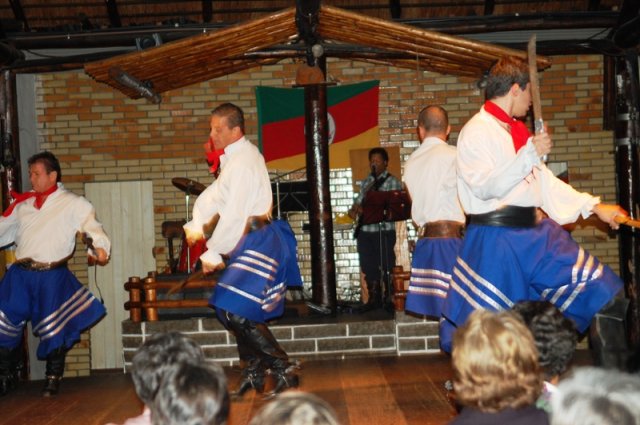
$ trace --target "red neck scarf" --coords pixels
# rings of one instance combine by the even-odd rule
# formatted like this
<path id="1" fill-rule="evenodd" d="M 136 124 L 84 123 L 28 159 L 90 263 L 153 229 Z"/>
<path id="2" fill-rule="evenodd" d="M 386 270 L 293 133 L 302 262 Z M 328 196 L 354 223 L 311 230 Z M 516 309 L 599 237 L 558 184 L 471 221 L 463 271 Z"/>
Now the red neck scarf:
<path id="1" fill-rule="evenodd" d="M 26 201 L 28 199 L 35 197 L 34 205 L 37 209 L 41 209 L 47 197 L 58 189 L 57 183 L 49 189 L 44 192 L 39 193 L 34 191 L 23 193 L 19 193 L 14 191 L 10 191 L 11 196 L 14 200 L 6 210 L 1 214 L 5 217 L 9 216 L 17 205 L 22 202 Z"/>
<path id="2" fill-rule="evenodd" d="M 521 121 L 515 118 L 508 116 L 507 113 L 494 103 L 488 100 L 484 104 L 485 111 L 492 115 L 500 121 L 508 125 L 510 129 L 510 132 L 515 150 L 516 153 L 524 146 L 531 135 L 525 124 Z"/>
<path id="3" fill-rule="evenodd" d="M 210 167 L 209 169 L 210 173 L 217 175 L 218 170 L 220 165 L 220 157 L 225 154 L 224 149 L 215 150 L 213 141 L 210 137 L 205 145 L 206 159 Z"/>

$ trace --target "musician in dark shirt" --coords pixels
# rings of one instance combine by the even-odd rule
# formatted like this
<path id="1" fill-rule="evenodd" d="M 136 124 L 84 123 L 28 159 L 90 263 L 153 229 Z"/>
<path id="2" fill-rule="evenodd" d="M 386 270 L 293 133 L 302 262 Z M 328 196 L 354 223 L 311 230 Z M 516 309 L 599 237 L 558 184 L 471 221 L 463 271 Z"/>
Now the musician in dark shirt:
<path id="1" fill-rule="evenodd" d="M 395 222 L 383 222 L 362 224 L 363 203 L 368 193 L 375 191 L 393 191 L 402 189 L 402 182 L 387 171 L 389 159 L 387 151 L 383 148 L 378 147 L 370 150 L 368 155 L 371 172 L 361 183 L 360 192 L 349 212 L 350 216 L 357 220 L 356 235 L 360 266 L 365 278 L 369 295 L 367 306 L 373 308 L 383 307 L 383 289 L 388 287 L 390 272 L 395 263 L 395 257 L 394 248 L 396 239 Z M 391 297 L 388 292 L 385 297 Z"/>

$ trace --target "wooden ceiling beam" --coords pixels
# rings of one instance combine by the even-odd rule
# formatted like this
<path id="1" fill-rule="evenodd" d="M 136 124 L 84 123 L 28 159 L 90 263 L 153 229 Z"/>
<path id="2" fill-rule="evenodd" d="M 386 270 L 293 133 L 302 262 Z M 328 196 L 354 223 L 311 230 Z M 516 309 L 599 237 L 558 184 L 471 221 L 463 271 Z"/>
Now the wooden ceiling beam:
<path id="1" fill-rule="evenodd" d="M 27 32 L 30 31 L 29 24 L 25 15 L 23 7 L 20 0 L 9 0 L 12 10 L 14 17 L 17 21 L 21 22 L 23 26 L 23 31 Z"/>
<path id="2" fill-rule="evenodd" d="M 296 6 L 265 17 L 238 24 L 212 33 L 204 33 L 153 48 L 87 64 L 83 69 L 97 81 L 106 83 L 133 98 L 149 97 L 146 88 L 158 94 L 257 66 L 279 62 L 287 54 L 284 50 L 298 50 L 287 55 L 308 56 L 312 46 L 317 42 L 327 47 L 327 51 L 343 51 L 354 60 L 360 60 L 400 67 L 470 77 L 479 77 L 500 57 L 511 55 L 524 58 L 527 52 L 412 27 L 320 4 L 318 0 L 305 1 L 298 0 Z M 549 66 L 551 61 L 540 55 L 537 63 L 541 70 Z M 279 46 L 277 53 L 273 53 L 274 46 Z M 136 84 L 126 84 L 131 80 Z"/>
<path id="3" fill-rule="evenodd" d="M 493 15 L 495 7 L 495 1 L 493 0 L 485 0 L 484 7 L 484 13 L 482 13 L 486 16 L 490 16 Z"/>
<path id="4" fill-rule="evenodd" d="M 133 98 L 141 98 L 141 93 L 115 80 L 109 72 L 113 69 L 119 69 L 144 84 L 151 84 L 155 93 L 161 93 L 253 67 L 278 62 L 279 58 L 266 58 L 253 60 L 239 59 L 245 53 L 292 41 L 297 38 L 295 22 L 295 8 L 289 8 L 271 15 L 246 22 L 212 33 L 204 33 L 160 46 L 119 56 L 85 65 L 85 72 L 98 81 L 108 84 Z"/>
<path id="5" fill-rule="evenodd" d="M 402 8 L 401 1 L 399 0 L 389 0 L 389 5 L 390 15 L 392 19 L 400 19 L 402 16 Z"/>
<path id="6" fill-rule="evenodd" d="M 203 23 L 208 23 L 212 22 L 213 16 L 213 0 L 202 0 L 202 17 Z"/>
<path id="7" fill-rule="evenodd" d="M 106 4 L 107 12 L 110 24 L 111 27 L 118 28 L 122 26 L 121 20 L 117 4 L 117 0 L 106 0 Z"/>

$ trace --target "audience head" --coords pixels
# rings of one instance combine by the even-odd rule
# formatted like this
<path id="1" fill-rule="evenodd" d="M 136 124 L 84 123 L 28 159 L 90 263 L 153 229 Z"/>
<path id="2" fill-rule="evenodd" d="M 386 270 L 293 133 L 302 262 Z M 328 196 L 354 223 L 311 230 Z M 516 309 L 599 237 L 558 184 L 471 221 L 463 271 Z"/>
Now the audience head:
<path id="1" fill-rule="evenodd" d="M 562 380 L 551 398 L 552 413 L 551 418 L 551 425 L 640 425 L 640 379 L 636 376 L 615 370 L 608 370 L 592 367 L 575 368 L 573 375 Z"/>
<path id="2" fill-rule="evenodd" d="M 327 403 L 313 394 L 297 391 L 283 393 L 275 399 L 261 408 L 248 424 L 251 425 L 338 425 L 339 423 L 333 410 Z"/>
<path id="3" fill-rule="evenodd" d="M 477 310 L 471 314 L 466 323 L 455 332 L 453 340 L 452 360 L 456 401 L 463 405 L 488 413 L 497 412 L 509 407 L 516 409 L 534 404 L 541 392 L 543 381 L 538 361 L 538 355 L 532 335 L 522 321 L 513 312 L 491 312 L 484 310 Z"/>
<path id="4" fill-rule="evenodd" d="M 547 301 L 522 301 L 514 305 L 513 311 L 519 315 L 532 333 L 539 356 L 539 363 L 545 375 L 545 379 L 550 381 L 564 373 L 573 357 L 577 342 L 577 331 L 574 323 L 563 315 L 554 305 Z"/>
<path id="5" fill-rule="evenodd" d="M 173 364 L 179 362 L 188 362 L 197 364 L 204 361 L 204 355 L 199 345 L 192 339 L 178 332 L 171 332 L 167 333 L 157 333 L 148 338 L 137 351 L 132 360 L 132 377 L 137 394 L 144 404 L 149 405 L 153 399 L 163 377 Z"/>
<path id="6" fill-rule="evenodd" d="M 228 419 L 230 404 L 225 374 L 218 364 L 179 362 L 173 364 L 165 374 L 155 397 L 150 406 L 151 414 L 152 425 L 224 425 Z"/>

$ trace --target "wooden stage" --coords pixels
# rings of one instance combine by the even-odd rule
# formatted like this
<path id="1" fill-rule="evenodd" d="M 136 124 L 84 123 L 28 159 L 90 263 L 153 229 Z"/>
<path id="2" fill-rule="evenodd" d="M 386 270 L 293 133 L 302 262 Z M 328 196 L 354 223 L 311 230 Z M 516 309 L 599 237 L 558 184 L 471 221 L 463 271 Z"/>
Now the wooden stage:
<path id="1" fill-rule="evenodd" d="M 314 393 L 329 403 L 335 410 L 342 425 L 379 425 L 446 424 L 456 413 L 447 398 L 444 383 L 452 376 L 449 358 L 443 354 L 419 355 L 395 357 L 364 357 L 337 359 L 308 360 L 302 363 L 300 390 Z M 17 389 L 0 399 L 0 425 L 102 425 L 109 422 L 121 423 L 127 418 L 141 413 L 141 405 L 137 398 L 129 376 L 125 374 L 100 372 L 90 377 L 78 378 L 65 378 L 61 384 L 61 394 L 48 400 L 39 396 L 43 381 L 22 382 Z M 265 402 L 252 392 L 241 401 L 232 403 L 229 425 L 246 425 L 253 415 Z M 234 388 L 241 376 L 236 369 L 226 368 L 230 388 Z"/>

